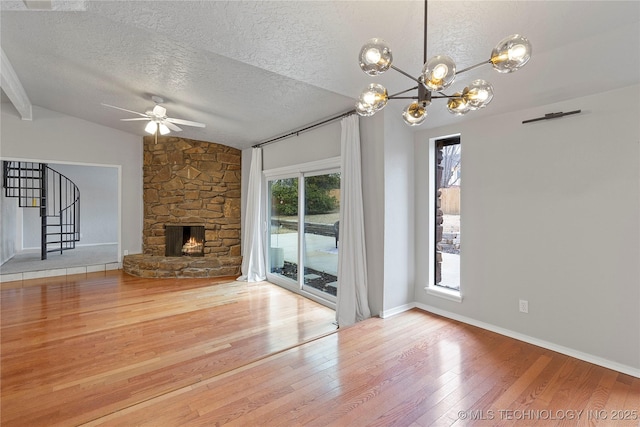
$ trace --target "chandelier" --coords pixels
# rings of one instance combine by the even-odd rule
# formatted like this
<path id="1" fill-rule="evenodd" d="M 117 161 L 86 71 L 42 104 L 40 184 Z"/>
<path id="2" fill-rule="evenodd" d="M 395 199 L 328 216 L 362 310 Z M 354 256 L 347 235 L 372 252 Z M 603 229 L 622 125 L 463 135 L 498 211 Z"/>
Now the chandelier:
<path id="1" fill-rule="evenodd" d="M 415 81 L 419 85 L 389 96 L 386 88 L 380 84 L 372 83 L 363 90 L 356 104 L 356 112 L 362 116 L 371 116 L 385 107 L 389 99 L 414 99 L 404 110 L 402 115 L 405 122 L 412 127 L 422 124 L 427 116 L 426 107 L 431 104 L 432 99 L 447 99 L 447 108 L 453 115 L 463 115 L 470 111 L 484 108 L 492 99 L 494 95 L 492 85 L 483 79 L 474 80 L 463 90 L 447 96 L 442 91 L 450 86 L 458 75 L 486 64 L 491 64 L 498 73 L 511 73 L 521 68 L 530 60 L 531 46 L 528 39 L 518 34 L 509 36 L 500 41 L 492 51 L 490 59 L 457 71 L 455 63 L 448 55 L 438 55 L 427 60 L 427 23 L 428 1 L 425 0 L 424 15 L 424 55 L 422 72 L 417 78 L 391 64 L 393 59 L 390 47 L 383 39 L 373 38 L 366 42 L 360 51 L 359 60 L 360 68 L 369 76 L 376 76 L 385 72 L 390 68 Z M 417 89 L 417 96 L 399 96 Z"/>

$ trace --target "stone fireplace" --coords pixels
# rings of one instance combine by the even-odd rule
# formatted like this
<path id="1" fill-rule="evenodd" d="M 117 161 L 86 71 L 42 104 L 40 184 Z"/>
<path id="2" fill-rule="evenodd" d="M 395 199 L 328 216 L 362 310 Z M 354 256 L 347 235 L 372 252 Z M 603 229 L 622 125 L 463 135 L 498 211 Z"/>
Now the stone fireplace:
<path id="1" fill-rule="evenodd" d="M 144 277 L 214 277 L 239 275 L 241 262 L 240 233 L 240 202 L 241 152 L 234 148 L 218 144 L 175 137 L 159 137 L 150 136 L 144 138 L 143 191 L 144 210 L 143 241 L 143 254 L 124 256 L 123 267 L 126 273 Z"/>

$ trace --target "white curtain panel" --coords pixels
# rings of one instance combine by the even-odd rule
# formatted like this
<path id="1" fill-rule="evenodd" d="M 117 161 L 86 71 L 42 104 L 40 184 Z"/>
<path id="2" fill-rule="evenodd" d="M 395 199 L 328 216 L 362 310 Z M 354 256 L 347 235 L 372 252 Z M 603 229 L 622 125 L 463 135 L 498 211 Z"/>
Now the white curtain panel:
<path id="1" fill-rule="evenodd" d="M 359 120 L 358 115 L 351 115 L 341 120 L 342 131 L 341 136 L 341 186 L 338 264 L 338 289 L 337 296 L 336 317 L 339 327 L 345 327 L 370 317 L 370 311 L 367 295 L 367 274 L 362 193 Z"/>
<path id="2" fill-rule="evenodd" d="M 264 245 L 264 234 L 262 228 L 264 212 L 263 214 L 262 167 L 262 149 L 258 147 L 252 149 L 252 159 L 248 185 L 246 211 L 245 216 L 243 247 L 243 257 L 241 269 L 243 275 L 236 280 L 254 282 L 266 280 L 266 261 Z"/>

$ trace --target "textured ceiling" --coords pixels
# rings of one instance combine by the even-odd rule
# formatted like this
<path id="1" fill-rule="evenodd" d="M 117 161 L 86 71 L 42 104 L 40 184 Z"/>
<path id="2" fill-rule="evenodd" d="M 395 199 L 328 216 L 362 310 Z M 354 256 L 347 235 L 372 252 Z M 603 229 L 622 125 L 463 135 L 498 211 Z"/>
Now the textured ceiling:
<path id="1" fill-rule="evenodd" d="M 383 83 L 391 94 L 412 86 L 412 81 L 392 71 L 373 79 L 361 72 L 356 61 L 361 44 L 371 37 L 382 37 L 391 44 L 395 65 L 416 76 L 420 72 L 423 53 L 423 1 L 60 1 L 52 0 L 50 10 L 27 10 L 23 1 L 1 1 L 1 41 L 4 51 L 33 104 L 132 133 L 143 135 L 143 123 L 118 121 L 131 115 L 99 105 L 106 103 L 142 112 L 153 106 L 151 95 L 163 96 L 169 116 L 206 123 L 205 129 L 183 127 L 183 136 L 243 148 L 352 108 L 360 91 L 371 81 Z M 527 36 L 533 44 L 533 58 L 523 70 L 511 75 L 501 75 L 486 67 L 460 76 L 453 89 L 460 89 L 473 78 L 485 78 L 494 84 L 496 95 L 492 104 L 482 111 L 459 118 L 448 114 L 443 101 L 434 101 L 424 128 L 569 98 L 637 83 L 640 77 L 640 2 L 512 1 L 433 1 L 429 2 L 428 55 L 447 54 L 462 68 L 487 59 L 493 46 L 503 37 L 516 32 Z M 389 109 L 400 110 L 404 101 L 390 101 Z"/>

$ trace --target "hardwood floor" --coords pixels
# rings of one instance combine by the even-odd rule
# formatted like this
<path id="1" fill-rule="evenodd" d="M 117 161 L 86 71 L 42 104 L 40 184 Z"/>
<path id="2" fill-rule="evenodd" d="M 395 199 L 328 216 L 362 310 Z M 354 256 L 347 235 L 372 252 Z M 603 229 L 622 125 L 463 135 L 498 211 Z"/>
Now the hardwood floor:
<path id="1" fill-rule="evenodd" d="M 387 319 L 373 318 L 333 334 L 333 312 L 270 284 L 216 283 L 203 279 L 173 281 L 138 279 L 117 272 L 98 277 L 55 285 L 2 291 L 2 425 L 175 426 L 179 425 L 368 426 L 510 426 L 572 426 L 577 425 L 638 426 L 640 414 L 640 379 L 626 375 L 481 329 L 413 309 Z"/>
<path id="2" fill-rule="evenodd" d="M 335 332 L 334 314 L 332 310 L 268 283 L 249 284 L 236 281 L 208 279 L 154 280 L 137 278 L 116 271 L 39 280 L 42 285 L 2 291 L 1 418 L 2 426 L 77 425 L 212 377 L 324 334 Z"/>

